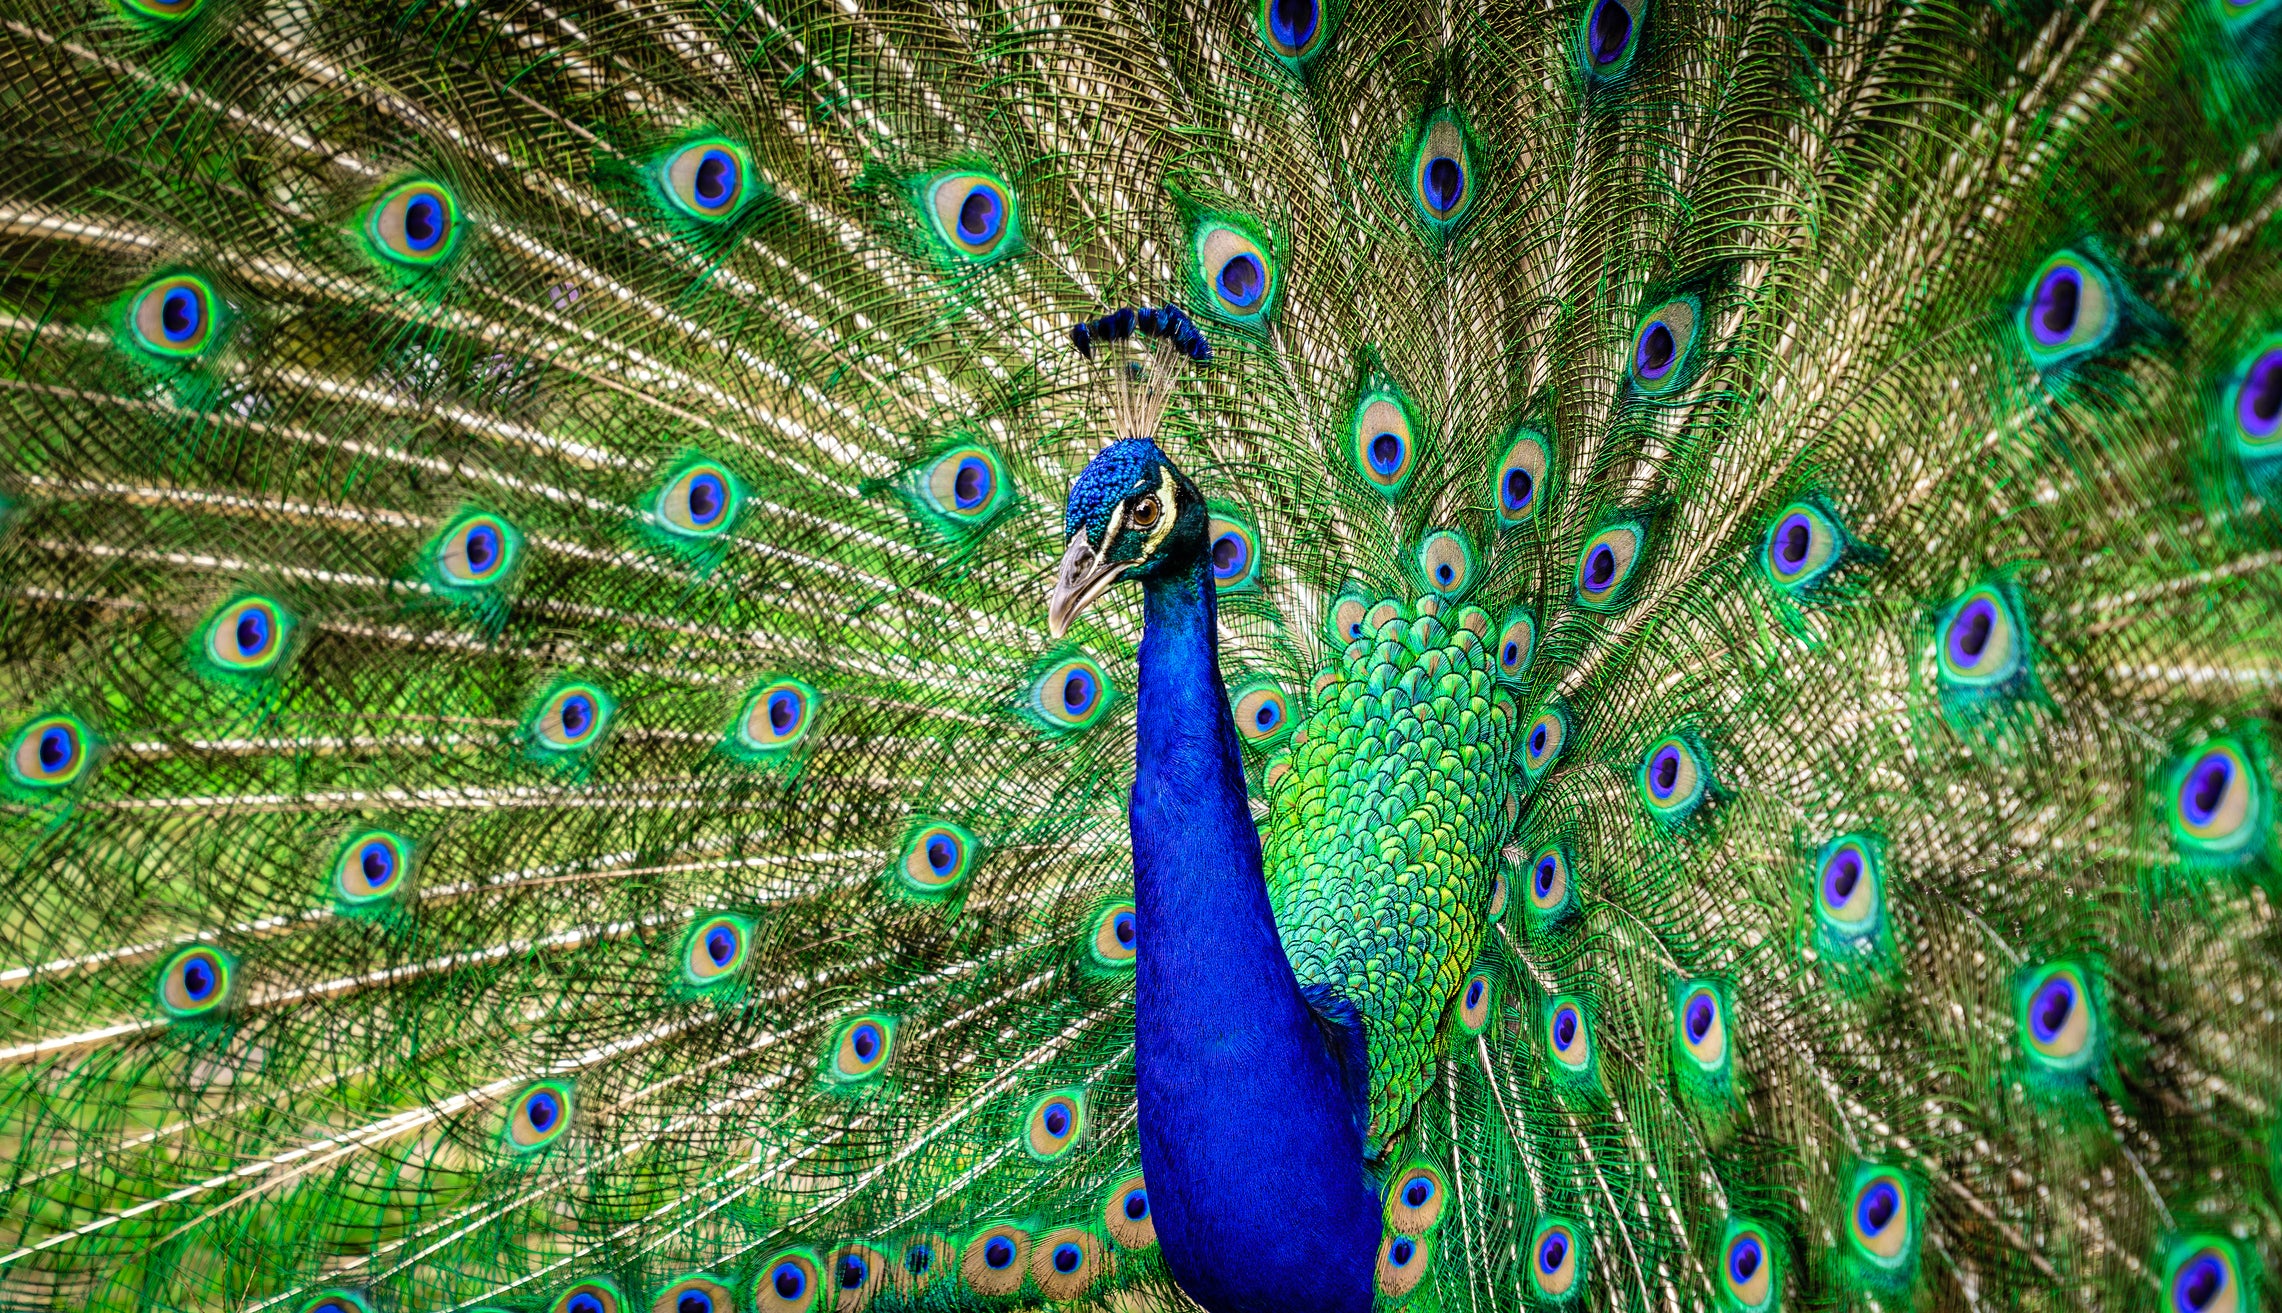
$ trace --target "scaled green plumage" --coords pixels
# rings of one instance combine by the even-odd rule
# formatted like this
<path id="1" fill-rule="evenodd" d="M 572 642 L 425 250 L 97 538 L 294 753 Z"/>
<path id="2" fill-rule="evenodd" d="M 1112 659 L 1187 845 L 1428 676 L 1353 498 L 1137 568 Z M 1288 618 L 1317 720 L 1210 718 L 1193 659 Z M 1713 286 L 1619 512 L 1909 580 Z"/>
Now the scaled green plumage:
<path id="1" fill-rule="evenodd" d="M 1389 1308 L 2233 1308 L 2271 1307 L 2282 1262 L 2282 1082 L 2273 727 L 2282 714 L 2282 172 L 2282 1 L 1799 5 L 1773 0 L 1486 4 L 392 3 L 14 0 L 0 36 L 0 1306 L 27 1308 L 706 1313 L 1175 1303 L 1135 1150 L 1129 838 L 1137 615 L 1104 603 L 1057 645 L 1042 624 L 1070 480 L 1111 432 L 1118 367 L 1068 350 L 1067 326 L 1123 305 L 1183 304 L 1211 339 L 1154 436 L 1213 501 L 1224 671 L 1258 736 L 1247 754 L 1283 935 L 1303 983 L 1342 984 L 1366 1024 L 1387 1222 L 1376 1279 Z M 1718 1000 L 1719 1053 L 1683 1033 L 1698 988 Z"/>

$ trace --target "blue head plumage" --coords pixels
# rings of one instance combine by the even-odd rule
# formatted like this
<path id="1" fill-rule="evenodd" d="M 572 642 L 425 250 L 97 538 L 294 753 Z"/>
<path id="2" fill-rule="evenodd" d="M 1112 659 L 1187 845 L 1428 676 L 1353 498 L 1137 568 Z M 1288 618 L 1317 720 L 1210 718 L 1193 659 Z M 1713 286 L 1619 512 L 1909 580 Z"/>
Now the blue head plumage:
<path id="1" fill-rule="evenodd" d="M 1117 440 L 1098 453 L 1072 485 L 1064 511 L 1068 544 L 1049 604 L 1049 629 L 1059 638 L 1072 619 L 1118 580 L 1164 578 L 1199 564 L 1205 551 L 1210 515 L 1202 494 L 1147 437 Z"/>

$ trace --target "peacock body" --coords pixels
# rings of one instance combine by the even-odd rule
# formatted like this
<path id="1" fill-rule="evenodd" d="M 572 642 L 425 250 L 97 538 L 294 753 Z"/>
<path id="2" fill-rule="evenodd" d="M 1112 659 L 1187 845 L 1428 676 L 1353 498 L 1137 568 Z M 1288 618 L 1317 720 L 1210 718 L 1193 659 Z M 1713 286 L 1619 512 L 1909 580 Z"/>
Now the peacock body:
<path id="1" fill-rule="evenodd" d="M 2125 1308 L 2251 1313 L 2282 1250 L 2282 1068 L 2272 723 L 2282 682 L 2282 169 L 2282 0 L 1941 3 L 1637 0 L 1449 5 L 602 1 L 12 0 L 0 10 L 0 560 L 0 1146 L 0 1305 L 344 1313 L 852 1313 L 860 1309 Z"/>

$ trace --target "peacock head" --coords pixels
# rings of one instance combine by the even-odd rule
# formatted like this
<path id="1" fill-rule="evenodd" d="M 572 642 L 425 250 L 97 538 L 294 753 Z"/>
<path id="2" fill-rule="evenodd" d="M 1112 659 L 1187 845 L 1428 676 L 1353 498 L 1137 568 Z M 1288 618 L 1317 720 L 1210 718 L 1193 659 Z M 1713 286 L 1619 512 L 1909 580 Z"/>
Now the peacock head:
<path id="1" fill-rule="evenodd" d="M 1125 438 L 1100 451 L 1073 484 L 1066 503 L 1065 523 L 1069 538 L 1055 587 L 1048 598 L 1048 628 L 1053 637 L 1062 637 L 1074 617 L 1122 578 L 1146 579 L 1170 576 L 1198 562 L 1205 549 L 1210 519 L 1202 493 L 1146 438 Z"/>

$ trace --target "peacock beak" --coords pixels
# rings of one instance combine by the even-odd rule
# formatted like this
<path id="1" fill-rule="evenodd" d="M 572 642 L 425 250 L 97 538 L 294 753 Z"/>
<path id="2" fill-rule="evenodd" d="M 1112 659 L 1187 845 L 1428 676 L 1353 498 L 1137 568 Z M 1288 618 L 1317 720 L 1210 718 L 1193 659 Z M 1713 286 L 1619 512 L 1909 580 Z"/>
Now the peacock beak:
<path id="1" fill-rule="evenodd" d="M 1132 563 L 1101 560 L 1082 529 L 1072 536 L 1061 562 L 1057 582 L 1048 599 L 1048 626 L 1050 635 L 1057 639 L 1063 637 L 1073 619 L 1121 577 Z"/>

